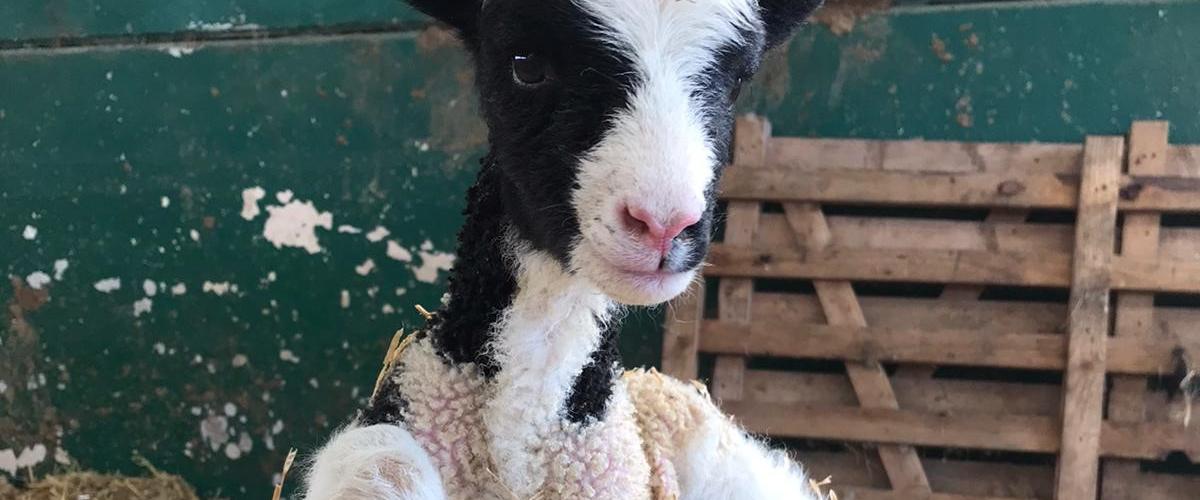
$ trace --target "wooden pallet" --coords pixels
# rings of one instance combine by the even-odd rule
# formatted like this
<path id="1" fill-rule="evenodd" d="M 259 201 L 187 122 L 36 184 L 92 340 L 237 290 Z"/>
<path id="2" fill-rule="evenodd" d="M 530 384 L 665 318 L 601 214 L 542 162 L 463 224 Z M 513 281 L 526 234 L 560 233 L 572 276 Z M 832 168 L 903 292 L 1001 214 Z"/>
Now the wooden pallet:
<path id="1" fill-rule="evenodd" d="M 1166 122 L 1137 122 L 1128 137 L 1089 137 L 1084 144 L 975 144 L 946 142 L 839 140 L 772 137 L 768 123 L 750 116 L 738 121 L 734 161 L 721 185 L 727 204 L 723 237 L 713 245 L 703 284 L 670 305 L 664 340 L 664 370 L 681 378 L 708 377 L 714 397 L 750 430 L 790 443 L 815 476 L 832 475 L 841 499 L 1030 499 L 1093 500 L 1200 499 L 1200 458 L 1200 407 L 1195 424 L 1185 427 L 1186 403 L 1177 388 L 1192 356 L 1200 364 L 1200 217 L 1186 216 L 1200 212 L 1200 147 L 1168 146 Z"/>

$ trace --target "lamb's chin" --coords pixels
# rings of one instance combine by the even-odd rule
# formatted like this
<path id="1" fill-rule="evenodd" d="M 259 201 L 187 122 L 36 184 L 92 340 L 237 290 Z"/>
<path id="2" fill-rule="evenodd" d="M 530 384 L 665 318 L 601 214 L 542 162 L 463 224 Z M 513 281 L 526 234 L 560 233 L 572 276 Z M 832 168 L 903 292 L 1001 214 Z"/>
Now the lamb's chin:
<path id="1" fill-rule="evenodd" d="M 637 272 L 620 269 L 601 257 L 593 251 L 577 252 L 573 259 L 578 275 L 587 280 L 600 291 L 621 304 L 631 306 L 653 306 L 669 301 L 684 292 L 695 276 L 696 270 L 675 273 L 667 272 Z"/>

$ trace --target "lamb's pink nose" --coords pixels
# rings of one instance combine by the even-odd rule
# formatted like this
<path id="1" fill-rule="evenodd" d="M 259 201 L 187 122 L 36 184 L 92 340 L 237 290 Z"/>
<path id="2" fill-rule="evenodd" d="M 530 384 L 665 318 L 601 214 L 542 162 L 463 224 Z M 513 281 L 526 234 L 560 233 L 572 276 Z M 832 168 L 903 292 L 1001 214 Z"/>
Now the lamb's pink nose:
<path id="1" fill-rule="evenodd" d="M 689 213 L 667 217 L 659 217 L 639 205 L 630 204 L 625 207 L 624 220 L 626 227 L 648 245 L 665 255 L 670 251 L 672 242 L 683 231 L 699 222 L 700 218 L 700 213 Z"/>

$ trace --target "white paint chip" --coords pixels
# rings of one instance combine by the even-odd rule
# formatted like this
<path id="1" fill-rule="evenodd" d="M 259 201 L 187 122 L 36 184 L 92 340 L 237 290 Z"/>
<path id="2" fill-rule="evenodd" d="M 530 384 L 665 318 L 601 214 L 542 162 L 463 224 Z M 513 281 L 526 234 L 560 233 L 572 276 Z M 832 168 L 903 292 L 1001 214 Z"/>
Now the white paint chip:
<path id="1" fill-rule="evenodd" d="M 258 202 L 266 196 L 265 190 L 257 185 L 253 187 L 242 190 L 242 197 L 243 205 L 241 213 L 241 217 L 248 221 L 252 220 L 262 212 L 258 206 Z"/>
<path id="2" fill-rule="evenodd" d="M 37 290 L 41 289 L 51 282 L 51 278 L 47 273 L 40 271 L 36 271 L 27 276 L 26 281 L 30 288 Z"/>
<path id="3" fill-rule="evenodd" d="M 183 295 L 187 293 L 187 286 L 183 283 L 178 283 L 172 287 L 171 290 L 172 295 L 179 296 Z"/>
<path id="4" fill-rule="evenodd" d="M 35 227 L 30 225 L 26 225 L 22 233 L 22 237 L 26 240 L 32 241 L 36 239 L 38 234 L 38 229 Z"/>
<path id="5" fill-rule="evenodd" d="M 411 252 L 393 240 L 388 240 L 386 253 L 388 257 L 401 262 L 412 262 L 413 256 Z"/>
<path id="6" fill-rule="evenodd" d="M 296 364 L 300 363 L 300 358 L 295 355 L 291 350 L 287 349 L 280 350 L 279 356 L 282 361 L 290 362 Z"/>
<path id="7" fill-rule="evenodd" d="M 240 448 L 234 443 L 227 443 L 224 448 L 224 455 L 231 460 L 237 460 L 242 456 L 242 452 Z"/>
<path id="8" fill-rule="evenodd" d="M 236 285 L 233 285 L 228 282 L 223 282 L 217 283 L 205 281 L 202 286 L 202 290 L 206 293 L 211 293 L 217 296 L 222 296 L 232 291 L 236 293 Z"/>
<path id="9" fill-rule="evenodd" d="M 200 234 L 197 230 L 193 229 L 189 231 L 189 235 L 192 240 L 196 242 L 200 242 Z"/>
<path id="10" fill-rule="evenodd" d="M 161 356 L 166 354 L 167 349 L 164 343 L 158 342 L 153 345 L 153 349 L 155 353 Z"/>
<path id="11" fill-rule="evenodd" d="M 103 293 L 110 293 L 117 290 L 120 290 L 121 286 L 121 282 L 120 278 L 113 277 L 115 278 L 107 278 L 99 281 L 94 284 L 95 289 Z"/>
<path id="12" fill-rule="evenodd" d="M 157 294 L 158 290 L 157 284 L 153 281 L 149 279 L 145 279 L 143 283 L 143 291 L 147 297 L 153 297 Z"/>
<path id="13" fill-rule="evenodd" d="M 435 283 L 439 277 L 439 272 L 443 270 L 448 271 L 452 268 L 455 261 L 455 255 L 441 252 L 433 252 L 421 251 L 419 254 L 422 260 L 421 266 L 413 268 L 414 275 L 418 281 L 426 283 Z"/>
<path id="14" fill-rule="evenodd" d="M 311 201 L 307 202 L 292 201 L 283 206 L 268 206 L 267 210 L 270 215 L 264 226 L 263 236 L 277 248 L 289 247 L 302 248 L 310 254 L 316 254 L 322 250 L 316 232 L 317 227 L 331 230 L 333 226 L 333 215 L 328 212 L 319 212 Z"/>
<path id="15" fill-rule="evenodd" d="M 163 196 L 160 203 L 162 208 L 167 208 L 170 206 L 171 202 L 169 198 L 165 196 Z"/>
<path id="16" fill-rule="evenodd" d="M 358 234 L 362 233 L 362 229 L 349 225 L 340 225 L 337 229 L 338 233 L 345 234 Z"/>
<path id="17" fill-rule="evenodd" d="M 275 196 L 279 203 L 286 204 L 290 202 L 294 197 L 293 191 L 289 190 L 285 190 L 283 191 L 277 192 Z"/>
<path id="18" fill-rule="evenodd" d="M 351 302 L 351 297 L 349 291 L 345 290 L 341 290 L 340 295 L 340 304 L 341 308 L 346 309 L 350 308 Z"/>
<path id="19" fill-rule="evenodd" d="M 37 444 L 30 447 L 25 447 L 16 459 L 16 469 L 28 469 L 44 462 L 47 456 L 47 448 L 42 444 Z"/>
<path id="20" fill-rule="evenodd" d="M 153 301 L 148 296 L 133 303 L 133 313 L 135 318 L 152 311 Z"/>
<path id="21" fill-rule="evenodd" d="M 190 55 L 196 51 L 197 47 L 193 46 L 179 45 L 169 45 L 162 48 L 161 51 L 166 53 L 172 57 L 177 58 L 181 58 L 187 55 Z"/>
<path id="22" fill-rule="evenodd" d="M 362 276 L 366 276 L 375 270 L 375 262 L 369 258 L 360 265 L 355 267 L 356 273 Z"/>
<path id="23" fill-rule="evenodd" d="M 18 471 L 17 464 L 17 457 L 13 449 L 4 449 L 0 451 L 0 471 L 3 471 L 7 473 L 11 476 L 16 476 Z"/>
<path id="24" fill-rule="evenodd" d="M 226 416 L 231 417 L 236 416 L 238 412 L 237 406 L 231 402 L 227 402 L 224 406 L 223 410 Z"/>
<path id="25" fill-rule="evenodd" d="M 54 279 L 57 281 L 62 281 L 64 274 L 69 267 L 69 261 L 66 259 L 59 259 L 54 262 Z"/>
<path id="26" fill-rule="evenodd" d="M 56 450 L 54 454 L 54 460 L 57 464 L 62 465 L 68 465 L 72 462 L 69 454 L 61 445 Z"/>
<path id="27" fill-rule="evenodd" d="M 236 368 L 244 367 L 248 362 L 248 357 L 243 354 L 236 354 L 231 361 L 231 365 Z"/>
<path id="28" fill-rule="evenodd" d="M 388 230 L 382 226 L 378 226 L 366 235 L 366 237 L 370 242 L 375 243 L 381 241 L 392 233 Z"/>

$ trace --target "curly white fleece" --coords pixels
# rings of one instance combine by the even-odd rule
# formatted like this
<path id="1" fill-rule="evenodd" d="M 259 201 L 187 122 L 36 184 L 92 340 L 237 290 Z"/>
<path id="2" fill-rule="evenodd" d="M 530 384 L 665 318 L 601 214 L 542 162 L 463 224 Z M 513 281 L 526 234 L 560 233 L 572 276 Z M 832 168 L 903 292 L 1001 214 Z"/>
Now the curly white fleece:
<path id="1" fill-rule="evenodd" d="M 655 372 L 631 371 L 617 381 L 606 418 L 584 425 L 564 421 L 539 431 L 544 444 L 537 450 L 540 477 L 544 478 L 533 497 L 539 500 L 566 499 L 779 499 L 816 500 L 801 469 L 781 452 L 770 450 L 744 433 L 712 403 L 703 390 Z M 450 366 L 437 355 L 428 339 L 414 343 L 402 353 L 393 376 L 408 401 L 404 424 L 351 427 L 339 433 L 319 454 L 310 473 L 307 499 L 522 499 L 498 478 L 482 416 L 494 388 L 470 366 Z"/>

